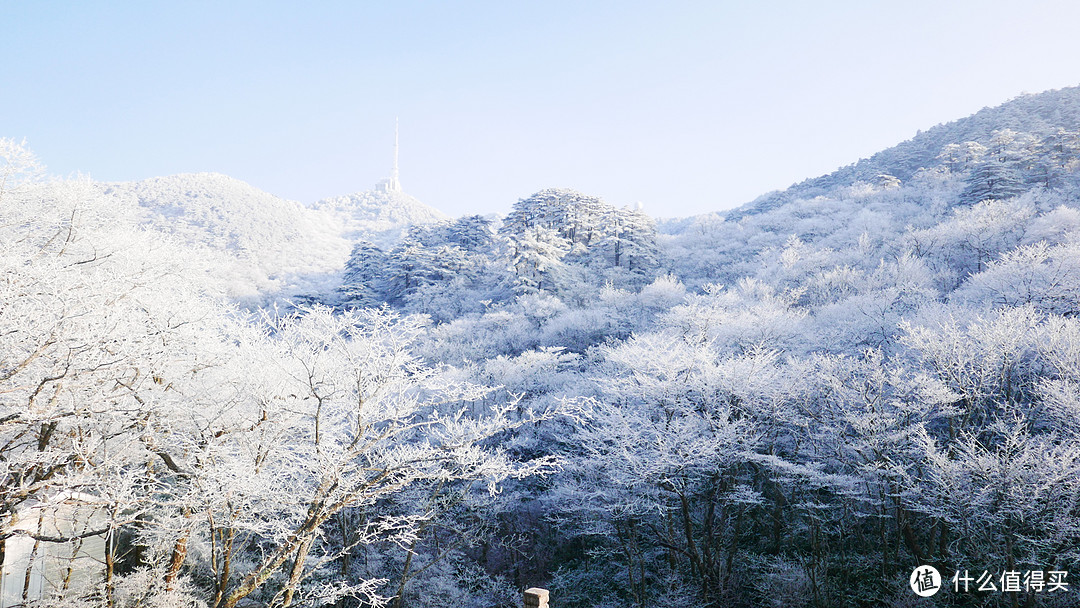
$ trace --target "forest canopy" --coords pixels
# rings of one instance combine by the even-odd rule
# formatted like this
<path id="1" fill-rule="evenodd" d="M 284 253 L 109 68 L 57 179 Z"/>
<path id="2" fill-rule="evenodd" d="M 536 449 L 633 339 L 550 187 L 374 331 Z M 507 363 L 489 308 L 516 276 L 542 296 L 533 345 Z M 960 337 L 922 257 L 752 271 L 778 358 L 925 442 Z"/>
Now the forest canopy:
<path id="1" fill-rule="evenodd" d="M 1072 592 L 1024 585 L 1007 592 L 1003 573 L 1068 572 L 1080 567 L 1080 112 L 1080 92 L 1028 97 L 929 132 L 836 173 L 760 198 L 735 212 L 661 221 L 574 190 L 549 188 L 517 201 L 505 217 L 432 218 L 402 230 L 399 240 L 354 239 L 349 255 L 324 224 L 265 220 L 278 242 L 221 231 L 219 242 L 161 228 L 126 190 L 84 180 L 48 180 L 24 144 L 0 139 L 0 540 L 4 548 L 3 605 L 78 606 L 517 606 L 523 587 L 546 586 L 558 607 L 673 606 L 910 606 L 909 576 L 917 565 L 934 565 L 947 580 L 938 605 L 1073 605 Z M 27 586 L 35 562 L 72 563 L 90 538 L 104 538 L 101 568 L 63 568 L 35 597 Z M 315 282 L 274 267 L 306 239 Z M 993 573 L 997 591 L 955 591 L 949 578 L 956 572 Z M 64 512 L 80 524 L 57 532 L 27 523 Z"/>

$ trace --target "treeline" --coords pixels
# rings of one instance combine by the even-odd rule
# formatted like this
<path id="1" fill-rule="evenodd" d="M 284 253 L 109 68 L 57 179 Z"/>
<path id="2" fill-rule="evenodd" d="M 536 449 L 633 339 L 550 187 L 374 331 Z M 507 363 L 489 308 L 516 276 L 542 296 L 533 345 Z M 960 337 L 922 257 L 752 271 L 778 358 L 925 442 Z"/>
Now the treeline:
<path id="1" fill-rule="evenodd" d="M 344 308 L 367 307 L 388 304 L 409 312 L 425 314 L 439 322 L 482 311 L 485 304 L 508 302 L 518 295 L 533 293 L 560 293 L 584 303 L 604 282 L 622 286 L 638 286 L 652 279 L 660 265 L 656 231 L 651 219 L 639 211 L 617 208 L 598 199 L 569 190 L 549 189 L 519 201 L 497 228 L 492 220 L 476 215 L 411 228 L 404 240 L 387 252 L 368 242 L 357 242 L 348 261 L 343 285 L 331 303 Z"/>

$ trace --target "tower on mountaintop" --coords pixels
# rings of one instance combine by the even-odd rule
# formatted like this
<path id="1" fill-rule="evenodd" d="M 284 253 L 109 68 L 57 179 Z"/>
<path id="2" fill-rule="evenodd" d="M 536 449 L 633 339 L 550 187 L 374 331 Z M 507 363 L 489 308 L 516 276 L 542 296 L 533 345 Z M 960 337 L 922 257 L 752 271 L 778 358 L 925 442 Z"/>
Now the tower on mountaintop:
<path id="1" fill-rule="evenodd" d="M 395 139 L 392 170 L 389 178 L 382 180 L 375 185 L 375 190 L 381 192 L 401 192 L 402 190 L 399 179 L 398 157 L 399 145 L 398 122 L 395 118 Z"/>

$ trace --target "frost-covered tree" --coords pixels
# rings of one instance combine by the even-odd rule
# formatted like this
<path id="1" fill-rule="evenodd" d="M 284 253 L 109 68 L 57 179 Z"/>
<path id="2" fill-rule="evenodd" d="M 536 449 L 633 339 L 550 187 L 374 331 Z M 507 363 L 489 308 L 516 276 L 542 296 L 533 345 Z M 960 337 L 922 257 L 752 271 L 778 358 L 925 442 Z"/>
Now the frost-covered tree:
<path id="1" fill-rule="evenodd" d="M 160 440 L 158 421 L 192 413 L 208 403 L 227 408 L 226 385 L 213 369 L 228 361 L 233 349 L 225 335 L 237 329 L 226 307 L 203 294 L 197 282 L 202 275 L 193 255 L 136 228 L 132 211 L 100 199 L 89 183 L 67 182 L 9 192 L 19 203 L 3 207 L 1 263 L 5 267 L 2 303 L 4 321 L 0 408 L 3 464 L 0 473 L 0 543 L 24 534 L 16 524 L 30 505 L 49 505 L 73 495 L 96 508 L 95 525 L 48 538 L 31 535 L 35 542 L 52 546 L 50 553 L 69 551 L 90 536 L 106 534 L 107 548 L 101 579 L 88 582 L 101 592 L 90 595 L 108 604 L 124 604 L 126 597 L 155 590 L 163 596 L 192 596 L 166 558 L 154 564 L 154 575 L 135 574 L 137 559 L 127 552 L 136 546 L 169 545 L 167 533 L 159 545 L 140 537 L 150 522 L 171 520 L 175 512 L 158 501 L 170 459 Z"/>
<path id="2" fill-rule="evenodd" d="M 549 189 L 517 202 L 499 232 L 507 239 L 511 263 L 523 289 L 544 289 L 561 294 L 573 283 L 602 283 L 606 281 L 641 283 L 641 277 L 648 277 L 658 268 L 659 258 L 655 228 L 651 219 L 637 210 L 616 208 L 598 199 L 571 190 Z M 587 296 L 578 291 L 569 295 L 576 300 Z M 591 278 L 598 273 L 601 278 Z"/>
<path id="3" fill-rule="evenodd" d="M 1080 132 L 1062 129 L 1058 130 L 1039 141 L 1027 177 L 1028 183 L 1046 188 L 1059 188 L 1065 185 L 1066 177 L 1077 170 L 1080 159 Z"/>
<path id="4" fill-rule="evenodd" d="M 478 215 L 460 217 L 448 226 L 446 239 L 448 243 L 452 243 L 469 252 L 480 253 L 488 253 L 494 246 L 494 234 L 490 220 Z"/>
<path id="5" fill-rule="evenodd" d="M 281 381 L 266 407 L 259 435 L 274 441 L 260 441 L 263 450 L 244 450 L 244 474 L 265 480 L 254 488 L 259 493 L 245 498 L 242 509 L 218 513 L 216 519 L 249 532 L 265 551 L 227 586 L 219 605 L 229 607 L 275 580 L 271 604 L 288 606 L 299 593 L 315 594 L 320 587 L 305 586 L 326 562 L 340 559 L 352 547 L 328 546 L 322 542 L 325 528 L 344 510 L 357 507 L 377 508 L 382 502 L 420 484 L 447 485 L 469 480 L 482 481 L 493 491 L 499 481 L 542 471 L 551 464 L 549 459 L 517 464 L 490 440 L 495 434 L 549 415 L 543 412 L 523 417 L 507 418 L 515 404 L 507 403 L 481 411 L 467 405 L 484 394 L 483 388 L 449 383 L 409 354 L 408 346 L 424 327 L 413 319 L 398 319 L 391 314 L 373 310 L 335 315 L 323 308 L 284 322 L 278 329 L 276 372 Z M 353 547 L 391 537 L 409 540 L 429 513 L 412 505 L 403 512 L 366 519 L 354 537 Z"/>
<path id="6" fill-rule="evenodd" d="M 925 229 L 909 231 L 903 238 L 904 246 L 911 249 L 914 254 L 924 259 L 937 274 L 940 288 L 945 292 L 954 289 L 967 277 L 982 271 L 994 259 L 1023 242 L 1026 229 L 1036 210 L 1021 201 L 1004 201 L 988 200 L 970 207 L 957 208 L 950 218 Z"/>
<path id="7" fill-rule="evenodd" d="M 981 161 L 988 151 L 987 147 L 979 142 L 969 141 L 961 143 L 952 143 L 945 145 L 937 158 L 952 172 L 964 172 Z"/>
<path id="8" fill-rule="evenodd" d="M 545 289 L 555 292 L 562 286 L 566 270 L 563 260 L 569 250 L 569 243 L 553 229 L 540 226 L 534 226 L 525 229 L 523 233 L 512 239 L 509 248 L 510 262 L 517 276 L 519 289 L 524 292 L 536 291 Z"/>
<path id="9" fill-rule="evenodd" d="M 0 137 L 0 202 L 4 201 L 6 193 L 19 187 L 33 182 L 40 178 L 44 170 L 34 154 L 28 148 L 25 140 L 18 142 L 13 139 Z"/>
<path id="10" fill-rule="evenodd" d="M 386 278 L 385 274 L 388 270 L 389 262 L 387 254 L 375 245 L 364 240 L 355 244 L 347 262 L 342 284 L 338 289 L 343 307 L 369 307 L 378 306 L 386 301 L 385 289 Z"/>
<path id="11" fill-rule="evenodd" d="M 1014 306 L 1035 305 L 1039 310 L 1061 314 L 1076 314 L 1080 309 L 1080 254 L 1075 244 L 1050 247 L 1043 241 L 1032 245 L 1022 246 L 1007 252 L 990 264 L 986 270 L 969 278 L 954 294 L 954 298 L 971 302 L 989 304 L 995 306 Z"/>
<path id="12" fill-rule="evenodd" d="M 642 212 L 632 209 L 618 209 L 612 208 L 605 216 L 600 240 L 595 244 L 593 257 L 599 257 L 609 265 L 616 268 L 625 268 L 629 274 L 646 275 L 657 268 L 659 260 L 659 253 L 656 242 L 656 233 L 652 220 Z"/>
<path id="13" fill-rule="evenodd" d="M 522 413 L 512 399 L 474 403 L 486 390 L 441 376 L 443 370 L 423 364 L 410 350 L 425 324 L 381 310 L 335 314 L 324 308 L 269 322 L 240 315 L 198 283 L 204 276 L 196 255 L 138 227 L 132 208 L 118 207 L 84 182 L 72 182 L 8 191 L 18 204 L 4 205 L 0 259 L 5 277 L 0 308 L 4 321 L 0 381 L 0 547 L 19 538 L 55 548 L 30 553 L 27 573 L 39 557 L 72 550 L 87 538 L 105 536 L 104 567 L 86 586 L 48 589 L 50 605 L 115 606 L 236 605 L 253 594 L 276 606 L 319 603 L 351 595 L 377 602 L 380 576 L 331 578 L 327 573 L 357 547 L 396 540 L 407 543 L 431 514 L 406 494 L 424 486 L 450 489 L 462 484 L 489 494 L 502 481 L 548 469 L 551 458 L 519 459 L 499 447 L 496 435 L 550 416 L 550 410 Z M 21 526 L 20 519 L 83 495 L 97 523 L 57 536 Z M 360 508 L 370 513 L 334 542 L 327 530 L 342 530 L 341 514 Z M 377 511 L 394 498 L 403 499 L 396 510 Z"/>
<path id="14" fill-rule="evenodd" d="M 1005 200 L 1018 195 L 1025 191 L 1025 174 L 1030 172 L 1030 168 L 1033 163 L 1035 140 L 1031 135 L 1004 129 L 995 132 L 991 138 L 986 153 L 973 164 L 965 190 L 961 195 L 961 200 L 968 204 L 975 204 L 987 200 Z"/>

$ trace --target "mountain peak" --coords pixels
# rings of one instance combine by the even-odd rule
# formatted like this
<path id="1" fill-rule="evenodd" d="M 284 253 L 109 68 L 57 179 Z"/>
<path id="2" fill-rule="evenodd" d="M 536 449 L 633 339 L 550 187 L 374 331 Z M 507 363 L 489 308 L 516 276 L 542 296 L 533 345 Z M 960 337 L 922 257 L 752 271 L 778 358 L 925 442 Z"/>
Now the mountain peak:
<path id="1" fill-rule="evenodd" d="M 389 246 L 399 241 L 406 232 L 409 225 L 422 225 L 449 219 L 447 215 L 429 206 L 400 190 L 400 184 L 392 178 L 379 183 L 375 189 L 323 199 L 312 204 L 312 208 L 331 214 L 343 224 L 342 236 L 351 241 L 363 239 L 371 241 L 382 247 Z"/>

